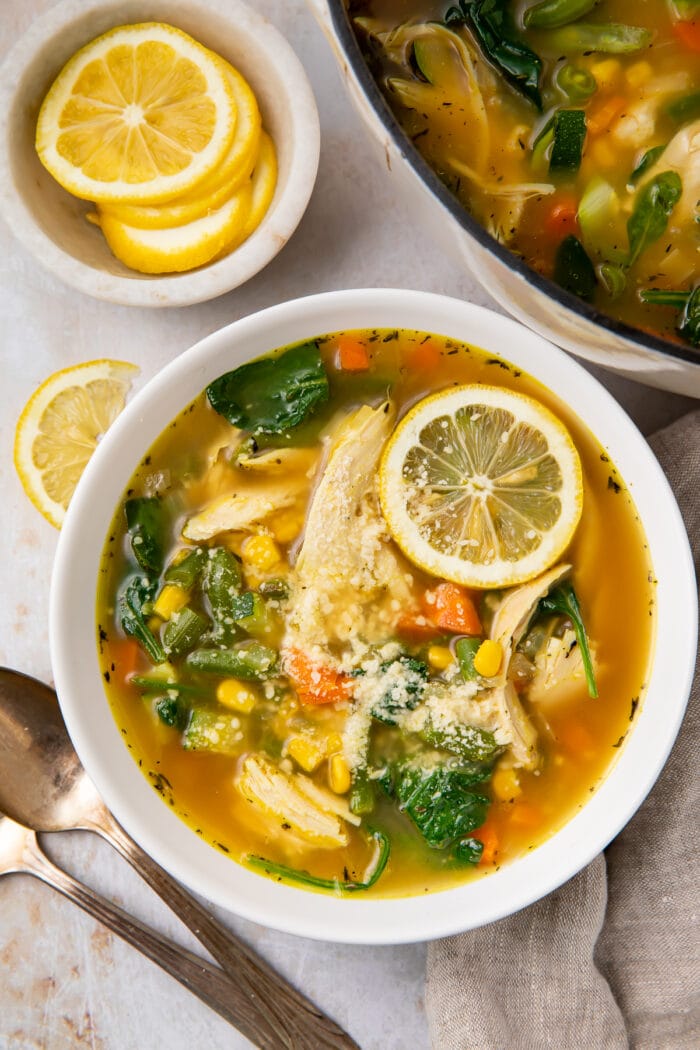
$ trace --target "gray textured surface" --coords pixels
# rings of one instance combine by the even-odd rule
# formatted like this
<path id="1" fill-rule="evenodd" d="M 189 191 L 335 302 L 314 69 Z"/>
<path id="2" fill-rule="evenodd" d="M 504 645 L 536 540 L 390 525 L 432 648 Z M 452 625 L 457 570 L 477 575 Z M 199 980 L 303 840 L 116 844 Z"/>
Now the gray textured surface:
<path id="1" fill-rule="evenodd" d="M 56 535 L 27 501 L 12 468 L 12 438 L 18 412 L 35 387 L 53 370 L 96 357 L 122 358 L 140 364 L 144 382 L 177 353 L 225 323 L 272 303 L 317 291 L 347 287 L 392 285 L 438 291 L 494 306 L 487 295 L 417 228 L 366 147 L 365 133 L 344 95 L 329 49 L 302 0 L 257 0 L 257 4 L 286 35 L 307 68 L 319 102 L 322 130 L 321 162 L 316 190 L 299 230 L 278 258 L 248 285 L 209 304 L 164 312 L 112 307 L 68 290 L 37 267 L 4 225 L 0 225 L 0 354 L 3 394 L 0 404 L 0 479 L 5 519 L 0 606 L 0 662 L 50 680 L 47 635 L 48 585 Z M 24 876 L 12 876 L 0 881 L 0 1046 L 4 1050 L 61 1050 L 83 1046 L 96 1050 L 138 1050 L 159 1044 L 175 1050 L 239 1048 L 250 1045 L 159 970 L 113 938 L 55 894 Z M 275 933 L 227 916 L 238 931 L 351 1032 L 365 1050 L 426 1050 L 428 1042 L 423 1006 L 424 947 L 367 948 L 319 944 Z M 192 940 L 107 847 L 79 833 L 44 839 L 48 849 L 66 868 L 191 947 Z M 647 433 L 683 412 L 690 403 L 608 376 L 605 382 Z M 0 38 L 4 50 L 50 3 L 46 0 L 8 0 L 0 6 Z"/>

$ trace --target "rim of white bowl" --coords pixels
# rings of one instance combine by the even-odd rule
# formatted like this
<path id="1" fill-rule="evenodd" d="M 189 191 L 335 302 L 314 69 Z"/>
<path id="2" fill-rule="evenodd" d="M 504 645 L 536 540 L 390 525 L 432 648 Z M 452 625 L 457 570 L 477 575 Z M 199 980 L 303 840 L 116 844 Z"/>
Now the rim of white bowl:
<path id="1" fill-rule="evenodd" d="M 76 490 L 58 544 L 50 595 L 50 638 L 53 669 L 63 715 L 77 752 L 109 808 L 132 836 L 173 876 L 220 906 L 260 924 L 307 937 L 352 943 L 389 944 L 434 939 L 492 922 L 522 908 L 557 888 L 584 867 L 628 822 L 658 777 L 680 728 L 691 685 L 697 645 L 697 599 L 693 563 L 685 528 L 670 486 L 644 438 L 620 406 L 592 376 L 560 350 L 519 323 L 474 305 L 431 293 L 392 289 L 361 289 L 320 294 L 280 304 L 241 319 L 205 338 L 170 364 L 135 396 L 100 444 Z M 406 328 L 429 331 L 472 342 L 529 373 L 564 400 L 575 391 L 576 414 L 608 452 L 628 488 L 645 529 L 657 583 L 657 624 L 654 661 L 644 701 L 617 761 L 591 799 L 563 828 L 532 852 L 490 874 L 457 887 L 420 896 L 371 900 L 328 896 L 277 883 L 226 858 L 177 817 L 150 786 L 125 747 L 101 683 L 95 636 L 95 592 L 100 557 L 114 511 L 133 471 L 148 447 L 182 408 L 219 374 L 265 351 L 327 332 L 360 327 Z"/>
<path id="2" fill-rule="evenodd" d="M 98 299 L 124 305 L 144 307 L 181 307 L 213 299 L 239 287 L 261 271 L 284 247 L 301 221 L 315 184 L 320 154 L 320 125 L 314 94 L 303 66 L 287 40 L 268 19 L 240 0 L 62 0 L 35 21 L 9 52 L 0 68 L 0 140 L 5 146 L 0 151 L 0 212 L 16 237 L 41 265 L 69 286 Z M 115 26 L 137 18 L 139 9 L 152 21 L 159 18 L 177 25 L 179 19 L 193 11 L 214 14 L 234 24 L 238 33 L 266 51 L 277 78 L 284 82 L 294 105 L 284 105 L 284 123 L 288 130 L 292 156 L 288 178 L 281 192 L 279 185 L 270 206 L 259 226 L 241 246 L 220 260 L 184 273 L 150 277 L 146 275 L 121 276 L 90 266 L 63 249 L 40 228 L 15 184 L 9 118 L 17 86 L 34 56 L 52 40 L 75 24 L 111 7 L 115 9 Z"/>

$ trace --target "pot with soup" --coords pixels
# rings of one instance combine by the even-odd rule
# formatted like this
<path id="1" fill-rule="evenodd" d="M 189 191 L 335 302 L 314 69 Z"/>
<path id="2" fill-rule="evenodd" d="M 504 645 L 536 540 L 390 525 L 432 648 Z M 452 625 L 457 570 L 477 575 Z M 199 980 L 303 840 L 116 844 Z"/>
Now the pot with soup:
<path id="1" fill-rule="evenodd" d="M 700 5 L 694 0 L 664 0 L 644 6 L 625 0 L 399 0 L 313 0 L 344 65 L 344 72 L 362 113 L 380 140 L 388 167 L 415 199 L 412 214 L 425 217 L 456 246 L 485 287 L 516 316 L 568 349 L 602 365 L 665 388 L 700 396 L 700 212 Z"/>
<path id="2" fill-rule="evenodd" d="M 227 858 L 281 881 L 343 896 L 402 897 L 449 888 L 491 873 L 533 850 L 573 817 L 606 776 L 637 714 L 649 674 L 655 623 L 655 584 L 648 551 L 633 501 L 609 456 L 570 409 L 522 370 L 465 342 L 414 330 L 377 328 L 336 332 L 277 349 L 216 378 L 170 424 L 143 457 L 119 503 L 104 549 L 97 593 L 97 641 L 107 697 L 132 756 L 175 813 Z"/>

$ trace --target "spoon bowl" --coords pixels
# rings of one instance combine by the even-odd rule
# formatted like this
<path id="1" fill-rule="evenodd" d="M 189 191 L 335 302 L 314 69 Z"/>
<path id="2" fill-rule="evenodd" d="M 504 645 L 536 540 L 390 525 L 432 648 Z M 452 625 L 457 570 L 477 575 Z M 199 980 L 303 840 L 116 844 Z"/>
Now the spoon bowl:
<path id="1" fill-rule="evenodd" d="M 42 833 L 77 828 L 95 828 L 104 807 L 74 749 L 61 715 L 55 692 L 43 683 L 31 677 L 7 668 L 0 669 L 0 810 L 17 822 Z"/>

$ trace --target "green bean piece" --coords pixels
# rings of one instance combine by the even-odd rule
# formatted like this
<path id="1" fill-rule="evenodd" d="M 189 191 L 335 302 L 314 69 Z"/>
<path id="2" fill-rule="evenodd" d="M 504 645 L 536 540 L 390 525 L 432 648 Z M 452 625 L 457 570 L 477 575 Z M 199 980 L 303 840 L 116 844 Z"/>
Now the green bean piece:
<path id="1" fill-rule="evenodd" d="M 139 497 L 127 500 L 124 505 L 125 515 L 133 553 L 139 566 L 150 575 L 158 576 L 162 570 L 164 558 L 165 524 L 162 502 L 156 498 Z"/>
<path id="2" fill-rule="evenodd" d="M 186 590 L 191 590 L 198 581 L 207 560 L 207 551 L 203 548 L 197 547 L 188 551 L 188 553 L 178 561 L 170 565 L 165 572 L 164 578 L 167 583 L 177 584 Z"/>
<path id="3" fill-rule="evenodd" d="M 597 83 L 593 74 L 584 68 L 566 62 L 558 71 L 555 77 L 556 84 L 563 93 L 568 97 L 571 102 L 579 103 L 587 100 L 597 91 Z"/>
<path id="4" fill-rule="evenodd" d="M 231 609 L 234 598 L 239 594 L 242 581 L 242 575 L 239 561 L 233 553 L 225 548 L 219 547 L 211 550 L 204 568 L 203 585 L 216 626 L 215 633 L 216 640 L 228 645 L 238 636 Z"/>
<path id="5" fill-rule="evenodd" d="M 370 874 L 364 881 L 329 879 L 315 876 L 304 870 L 295 869 L 279 863 L 270 861 L 260 856 L 249 854 L 245 859 L 250 866 L 264 871 L 270 875 L 307 885 L 336 892 L 350 893 L 370 889 L 378 880 L 385 870 L 390 854 L 390 843 L 388 837 L 377 829 L 368 829 L 368 833 L 378 846 L 378 855 Z"/>
<path id="6" fill-rule="evenodd" d="M 598 271 L 602 285 L 611 300 L 618 298 L 625 290 L 627 283 L 627 276 L 624 267 L 613 263 L 602 263 L 599 268 Z"/>
<path id="7" fill-rule="evenodd" d="M 690 296 L 690 292 L 677 290 L 655 289 L 647 289 L 641 291 L 640 296 L 643 302 L 653 305 L 666 306 L 681 310 L 685 308 Z"/>
<path id="8" fill-rule="evenodd" d="M 196 647 L 209 625 L 206 619 L 190 607 L 185 607 L 173 615 L 163 630 L 162 641 L 167 654 L 176 657 L 182 656 Z"/>
<path id="9" fill-rule="evenodd" d="M 524 18 L 525 27 L 532 28 L 551 29 L 566 25 L 588 14 L 600 0 L 544 0 L 527 9 Z"/>
<path id="10" fill-rule="evenodd" d="M 171 681 L 166 678 L 160 678 L 156 676 L 140 675 L 131 675 L 128 680 L 132 684 L 141 689 L 145 695 L 159 694 L 164 692 L 177 694 L 182 696 L 203 697 L 208 695 L 208 691 L 200 687 L 175 681 Z"/>
<path id="11" fill-rule="evenodd" d="M 202 648 L 190 653 L 185 660 L 189 669 L 196 672 L 253 681 L 262 680 L 275 676 L 278 672 L 278 653 L 273 649 L 253 641 L 241 643 L 234 649 L 218 649 Z"/>
<path id="12" fill-rule="evenodd" d="M 458 640 L 455 644 L 455 651 L 459 664 L 462 677 L 465 681 L 473 681 L 478 680 L 480 676 L 474 667 L 474 659 L 483 639 L 476 637 L 465 637 Z"/>
<path id="13" fill-rule="evenodd" d="M 349 796 L 349 807 L 352 813 L 358 816 L 364 816 L 372 812 L 375 807 L 375 793 L 373 783 L 369 780 L 366 770 L 360 770 L 353 775 L 352 784 Z"/>
<path id="14" fill-rule="evenodd" d="M 578 22 L 574 24 L 551 30 L 547 35 L 546 42 L 550 53 L 561 55 L 569 55 L 593 52 L 618 54 L 631 53 L 650 46 L 653 34 L 646 28 L 615 23 L 599 24 Z"/>
<path id="15" fill-rule="evenodd" d="M 241 728 L 241 717 L 233 712 L 223 710 L 219 707 L 197 706 L 192 709 L 183 737 L 183 748 L 188 751 L 203 751 L 229 755 L 237 754 L 241 751 L 244 734 Z"/>

